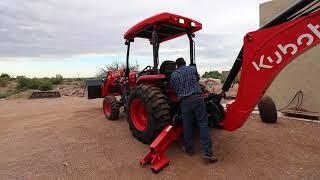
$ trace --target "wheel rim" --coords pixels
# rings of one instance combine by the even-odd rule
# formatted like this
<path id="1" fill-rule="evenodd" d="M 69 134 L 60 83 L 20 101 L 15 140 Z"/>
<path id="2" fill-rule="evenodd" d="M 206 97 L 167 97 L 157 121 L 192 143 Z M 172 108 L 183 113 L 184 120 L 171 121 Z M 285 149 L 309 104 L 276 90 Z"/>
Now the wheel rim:
<path id="1" fill-rule="evenodd" d="M 132 122 L 136 129 L 142 131 L 146 128 L 148 124 L 148 120 L 147 115 L 144 104 L 142 101 L 136 98 L 136 99 L 133 100 L 130 107 L 130 113 Z"/>
<path id="2" fill-rule="evenodd" d="M 105 101 L 104 104 L 104 110 L 105 114 L 109 116 L 111 114 L 110 103 L 107 101 Z"/>

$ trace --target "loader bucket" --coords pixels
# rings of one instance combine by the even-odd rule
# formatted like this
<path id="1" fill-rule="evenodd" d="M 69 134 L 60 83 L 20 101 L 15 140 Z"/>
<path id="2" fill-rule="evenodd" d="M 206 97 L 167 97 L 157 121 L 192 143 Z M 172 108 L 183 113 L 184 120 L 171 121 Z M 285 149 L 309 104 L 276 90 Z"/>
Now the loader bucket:
<path id="1" fill-rule="evenodd" d="M 34 91 L 30 97 L 30 99 L 45 98 L 56 98 L 61 97 L 61 96 L 60 92 L 54 91 Z"/>
<path id="2" fill-rule="evenodd" d="M 91 99 L 102 98 L 103 97 L 102 94 L 101 86 L 103 83 L 102 79 L 88 79 L 90 80 L 86 80 L 84 94 L 89 98 L 87 99 Z"/>

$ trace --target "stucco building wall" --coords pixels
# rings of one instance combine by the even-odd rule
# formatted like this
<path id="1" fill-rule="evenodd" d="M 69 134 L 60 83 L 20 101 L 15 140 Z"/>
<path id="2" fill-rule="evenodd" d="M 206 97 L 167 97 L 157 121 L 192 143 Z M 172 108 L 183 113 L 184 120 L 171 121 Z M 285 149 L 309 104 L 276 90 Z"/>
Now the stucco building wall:
<path id="1" fill-rule="evenodd" d="M 310 111 L 315 111 L 320 112 L 320 45 L 318 45 L 305 52 L 296 59 L 291 63 L 284 68 L 272 83 L 266 94 L 271 96 L 274 100 L 278 109 L 283 107 L 287 105 L 297 92 L 300 90 L 303 92 L 304 96 L 302 108 L 306 109 Z M 267 2 L 260 5 L 260 25 L 263 25 L 275 16 L 287 8 L 292 4 L 296 2 L 296 0 L 274 0 Z"/>

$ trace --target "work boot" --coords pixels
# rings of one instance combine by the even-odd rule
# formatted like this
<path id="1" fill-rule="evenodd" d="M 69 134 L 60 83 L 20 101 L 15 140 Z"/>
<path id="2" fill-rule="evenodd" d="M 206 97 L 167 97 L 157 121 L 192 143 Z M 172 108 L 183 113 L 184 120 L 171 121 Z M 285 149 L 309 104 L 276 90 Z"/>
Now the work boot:
<path id="1" fill-rule="evenodd" d="M 200 156 L 205 160 L 210 162 L 211 163 L 217 162 L 218 161 L 217 157 L 212 154 L 207 154 Z"/>

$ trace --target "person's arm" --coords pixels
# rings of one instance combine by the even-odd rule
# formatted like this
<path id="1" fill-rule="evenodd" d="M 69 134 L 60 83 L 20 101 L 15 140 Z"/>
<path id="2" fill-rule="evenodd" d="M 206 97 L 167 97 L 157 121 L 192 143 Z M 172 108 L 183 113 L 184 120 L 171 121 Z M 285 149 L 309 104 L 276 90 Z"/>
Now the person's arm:
<path id="1" fill-rule="evenodd" d="M 197 73 L 197 69 L 198 68 L 194 67 L 193 66 L 194 72 L 197 78 L 197 82 L 199 82 L 200 78 L 200 76 L 198 72 Z"/>

